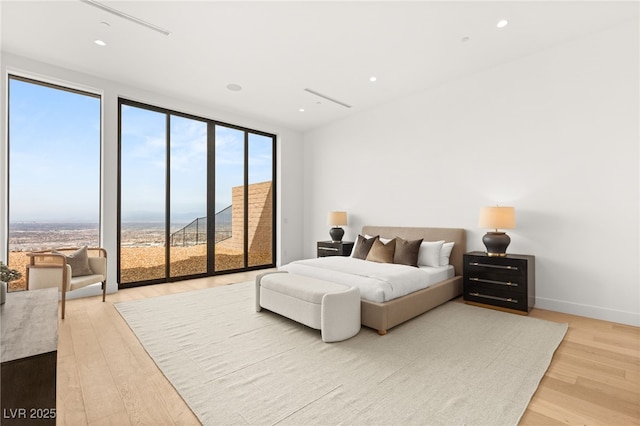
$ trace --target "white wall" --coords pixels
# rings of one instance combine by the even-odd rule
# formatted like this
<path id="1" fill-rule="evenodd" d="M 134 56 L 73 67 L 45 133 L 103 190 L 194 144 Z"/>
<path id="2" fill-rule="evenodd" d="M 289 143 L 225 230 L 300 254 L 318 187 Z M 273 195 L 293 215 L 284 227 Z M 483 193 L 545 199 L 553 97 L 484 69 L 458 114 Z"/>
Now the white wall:
<path id="1" fill-rule="evenodd" d="M 508 252 L 536 255 L 536 307 L 640 326 L 639 221 L 639 64 L 638 22 L 586 37 L 431 89 L 340 121 L 305 134 L 305 257 L 315 257 L 315 241 L 328 239 L 327 211 L 343 209 L 350 213 L 345 239 L 353 241 L 363 224 L 414 226 L 461 227 L 468 229 L 468 250 L 485 250 L 480 240 L 486 230 L 476 228 L 480 206 L 500 204 L 516 206 L 517 228 L 508 232 L 512 239 Z"/>
<path id="2" fill-rule="evenodd" d="M 277 218 L 277 257 L 279 265 L 300 257 L 302 252 L 302 155 L 302 135 L 298 132 L 253 119 L 232 114 L 204 105 L 199 105 L 130 87 L 111 81 L 46 64 L 3 52 L 1 58 L 2 76 L 0 86 L 2 101 L 0 108 L 0 125 L 4 137 L 0 141 L 0 177 L 0 241 L 7 241 L 7 189 L 6 136 L 7 74 L 11 72 L 42 80 L 101 93 L 103 97 L 102 210 L 103 245 L 110 255 L 108 269 L 108 292 L 117 291 L 116 277 L 117 171 L 117 98 L 122 97 L 199 116 L 277 134 Z M 6 246 L 0 243 L 0 260 L 6 260 Z M 97 289 L 87 289 L 91 293 L 97 293 Z M 81 296 L 86 295 L 79 290 L 76 295 Z"/>

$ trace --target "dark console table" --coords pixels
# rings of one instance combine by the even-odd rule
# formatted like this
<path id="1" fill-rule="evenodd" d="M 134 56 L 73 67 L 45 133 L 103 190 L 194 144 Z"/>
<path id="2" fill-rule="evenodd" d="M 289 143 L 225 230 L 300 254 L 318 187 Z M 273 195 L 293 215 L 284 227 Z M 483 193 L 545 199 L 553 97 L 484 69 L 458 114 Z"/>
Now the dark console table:
<path id="1" fill-rule="evenodd" d="M 58 291 L 54 288 L 47 289 L 7 293 L 6 304 L 0 305 L 1 359 L 0 382 L 0 417 L 2 425 L 56 425 L 56 374 L 58 331 Z"/>

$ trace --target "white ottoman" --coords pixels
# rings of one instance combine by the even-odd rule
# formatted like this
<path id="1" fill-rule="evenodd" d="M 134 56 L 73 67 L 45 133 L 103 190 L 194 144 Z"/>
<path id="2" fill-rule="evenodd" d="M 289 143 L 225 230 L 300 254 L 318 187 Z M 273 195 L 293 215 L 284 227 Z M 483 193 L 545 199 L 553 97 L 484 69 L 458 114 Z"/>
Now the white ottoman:
<path id="1" fill-rule="evenodd" d="M 321 331 L 323 342 L 332 342 L 345 340 L 358 334 L 361 326 L 360 293 L 358 288 L 298 275 L 290 274 L 284 271 L 263 274 L 256 277 L 256 312 L 264 308 Z"/>

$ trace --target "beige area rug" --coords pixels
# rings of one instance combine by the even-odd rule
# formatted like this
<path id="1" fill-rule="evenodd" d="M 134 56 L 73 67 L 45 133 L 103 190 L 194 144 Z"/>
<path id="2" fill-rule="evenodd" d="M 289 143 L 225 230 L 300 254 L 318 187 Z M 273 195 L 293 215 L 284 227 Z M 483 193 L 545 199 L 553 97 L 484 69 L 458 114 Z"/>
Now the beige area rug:
<path id="1" fill-rule="evenodd" d="M 252 424 L 257 425 L 286 424 L 410 425 L 517 425 L 567 329 L 566 325 L 450 302 L 391 330 L 385 337 L 364 326 L 357 336 L 343 342 L 323 343 L 319 332 L 267 311 L 254 312 L 254 283 L 249 282 L 173 295 L 119 303 L 115 305 L 156 363 L 204 425 Z"/>

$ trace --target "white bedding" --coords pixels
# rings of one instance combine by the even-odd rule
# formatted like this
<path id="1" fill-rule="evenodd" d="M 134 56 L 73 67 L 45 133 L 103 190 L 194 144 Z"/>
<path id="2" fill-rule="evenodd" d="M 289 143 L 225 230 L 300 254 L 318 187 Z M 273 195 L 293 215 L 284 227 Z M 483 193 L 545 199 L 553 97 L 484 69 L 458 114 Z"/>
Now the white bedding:
<path id="1" fill-rule="evenodd" d="M 422 267 L 418 268 L 405 265 L 373 262 L 349 257 L 333 256 L 296 261 L 278 268 L 290 273 L 307 276 L 360 288 L 361 299 L 377 302 L 386 302 L 424 288 L 454 276 L 455 272 L 452 265 L 433 267 Z"/>

